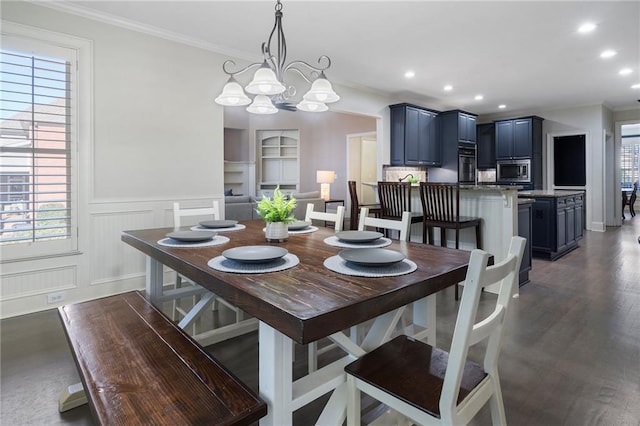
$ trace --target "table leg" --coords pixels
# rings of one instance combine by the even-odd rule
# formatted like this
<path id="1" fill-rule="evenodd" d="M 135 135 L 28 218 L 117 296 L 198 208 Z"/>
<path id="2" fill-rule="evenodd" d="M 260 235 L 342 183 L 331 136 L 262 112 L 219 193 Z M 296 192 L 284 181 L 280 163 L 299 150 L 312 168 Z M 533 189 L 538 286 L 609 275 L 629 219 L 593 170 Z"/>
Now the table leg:
<path id="1" fill-rule="evenodd" d="M 284 426 L 292 424 L 292 415 L 291 404 L 293 392 L 292 371 L 292 340 L 263 322 L 259 323 L 259 394 L 268 404 L 267 415 L 260 420 L 260 426 Z"/>
<path id="2" fill-rule="evenodd" d="M 163 290 L 163 264 L 160 262 L 148 256 L 147 255 L 146 267 L 147 271 L 146 278 L 146 294 L 150 301 L 156 306 L 161 307 Z"/>

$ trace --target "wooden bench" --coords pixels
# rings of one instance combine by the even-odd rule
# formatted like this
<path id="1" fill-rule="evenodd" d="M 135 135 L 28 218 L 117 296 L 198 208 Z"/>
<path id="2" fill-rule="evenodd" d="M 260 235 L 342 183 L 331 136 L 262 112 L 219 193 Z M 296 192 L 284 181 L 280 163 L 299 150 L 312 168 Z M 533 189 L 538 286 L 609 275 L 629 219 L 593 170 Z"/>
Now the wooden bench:
<path id="1" fill-rule="evenodd" d="M 266 403 L 157 309 L 138 292 L 130 292 L 119 295 L 60 307 L 59 312 L 82 382 L 87 399 L 94 417 L 100 424 L 231 425 L 244 425 L 256 422 L 267 413 Z"/>

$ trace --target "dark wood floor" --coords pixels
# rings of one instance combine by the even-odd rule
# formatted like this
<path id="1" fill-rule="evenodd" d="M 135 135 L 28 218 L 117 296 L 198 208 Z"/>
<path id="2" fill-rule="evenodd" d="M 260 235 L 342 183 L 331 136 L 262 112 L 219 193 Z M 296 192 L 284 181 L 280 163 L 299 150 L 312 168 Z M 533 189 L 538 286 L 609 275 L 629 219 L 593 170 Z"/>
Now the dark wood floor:
<path id="1" fill-rule="evenodd" d="M 531 283 L 521 288 L 509 314 L 500 361 L 500 368 L 507 419 L 511 425 L 525 426 L 530 425 L 640 425 L 640 243 L 640 221 L 637 217 L 603 233 L 587 232 L 579 249 L 554 262 L 534 260 Z M 86 405 L 60 415 L 56 409 L 59 392 L 67 385 L 79 381 L 56 312 L 52 310 L 1 321 L 1 394 L 0 425 L 93 424 Z M 251 387 L 257 388 L 257 337 L 255 333 L 207 348 Z M 438 346 L 448 348 L 458 306 L 451 290 L 438 295 Z M 312 425 L 319 409 L 317 404 L 296 413 L 295 424 Z M 483 409 L 472 425 L 490 425 L 489 409 Z M 304 370 L 305 348 L 298 348 L 297 374 Z M 491 301 L 492 294 L 483 294 L 483 302 Z"/>

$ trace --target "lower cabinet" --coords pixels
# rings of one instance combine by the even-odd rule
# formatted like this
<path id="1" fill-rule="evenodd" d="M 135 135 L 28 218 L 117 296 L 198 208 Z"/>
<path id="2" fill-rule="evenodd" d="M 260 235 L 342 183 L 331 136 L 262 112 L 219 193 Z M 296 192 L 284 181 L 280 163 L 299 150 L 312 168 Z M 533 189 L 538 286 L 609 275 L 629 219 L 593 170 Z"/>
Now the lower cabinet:
<path id="1" fill-rule="evenodd" d="M 578 247 L 578 241 L 583 237 L 583 194 L 573 195 L 560 195 L 540 197 L 534 197 L 535 201 L 532 208 L 532 257 L 554 260 Z"/>
<path id="2" fill-rule="evenodd" d="M 532 267 L 532 223 L 531 218 L 532 206 L 532 202 L 520 202 L 518 206 L 518 235 L 525 238 L 527 240 L 520 268 L 519 279 L 519 285 L 521 286 L 528 283 L 530 281 L 529 276 L 529 272 Z"/>

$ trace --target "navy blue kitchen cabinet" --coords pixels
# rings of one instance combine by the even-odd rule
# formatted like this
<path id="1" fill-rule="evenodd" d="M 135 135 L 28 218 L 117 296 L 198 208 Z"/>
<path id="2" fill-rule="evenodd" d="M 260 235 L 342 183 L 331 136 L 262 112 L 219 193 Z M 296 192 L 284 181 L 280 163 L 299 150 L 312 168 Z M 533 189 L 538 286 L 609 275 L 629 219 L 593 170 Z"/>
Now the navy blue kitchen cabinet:
<path id="1" fill-rule="evenodd" d="M 439 139 L 437 112 L 408 104 L 390 105 L 391 131 L 391 140 L 390 161 L 391 165 L 426 166 L 439 167 L 441 163 L 441 147 Z"/>
<path id="2" fill-rule="evenodd" d="M 578 247 L 578 241 L 583 237 L 583 194 L 574 195 L 554 195 L 546 197 L 534 196 L 535 201 L 532 208 L 532 257 L 554 260 Z M 527 197 L 532 196 L 525 193 L 520 197 Z"/>
<path id="3" fill-rule="evenodd" d="M 477 165 L 477 169 L 490 169 L 496 167 L 495 142 L 495 127 L 494 123 L 478 124 L 477 127 L 477 141 L 476 145 Z"/>
<path id="4" fill-rule="evenodd" d="M 451 145 L 456 146 L 460 143 L 466 144 L 471 143 L 475 144 L 477 140 L 476 131 L 476 115 L 460 110 L 453 110 L 440 113 L 438 118 L 441 122 L 442 142 L 443 145 Z"/>
<path id="5" fill-rule="evenodd" d="M 495 154 L 497 160 L 523 159 L 532 158 L 542 153 L 542 124 L 543 118 L 533 116 L 523 118 L 495 121 Z"/>

